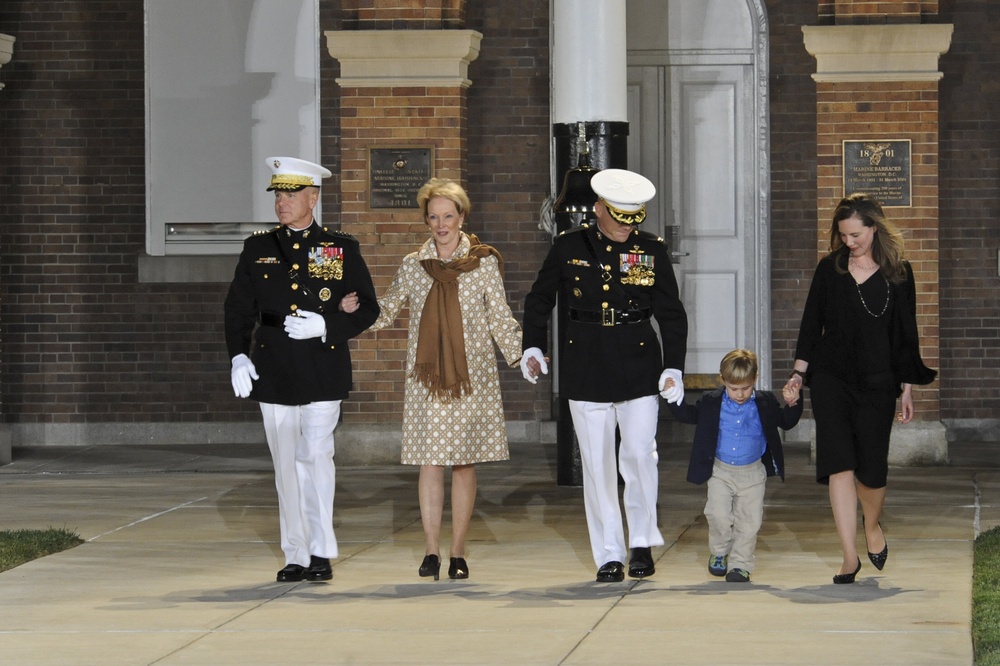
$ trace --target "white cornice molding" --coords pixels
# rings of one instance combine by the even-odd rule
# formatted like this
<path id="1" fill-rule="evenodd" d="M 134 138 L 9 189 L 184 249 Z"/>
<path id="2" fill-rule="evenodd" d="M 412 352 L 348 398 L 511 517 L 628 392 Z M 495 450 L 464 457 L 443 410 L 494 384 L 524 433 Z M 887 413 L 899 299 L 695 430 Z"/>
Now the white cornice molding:
<path id="1" fill-rule="evenodd" d="M 331 56 L 341 63 L 341 76 L 335 80 L 344 87 L 434 86 L 446 87 L 457 86 L 465 88 L 472 84 L 468 76 L 468 65 L 478 57 L 482 34 L 472 30 L 372 30 L 368 31 L 326 31 L 327 47 Z"/>
<path id="2" fill-rule="evenodd" d="M 0 33 L 0 67 L 10 62 L 13 54 L 13 45 L 16 40 L 15 37 L 6 34 Z M 4 89 L 4 84 L 0 81 L 0 89 Z"/>
<path id="3" fill-rule="evenodd" d="M 953 29 L 952 24 L 885 24 L 877 25 L 802 26 L 806 51 L 816 58 L 817 70 L 811 77 L 817 82 L 938 81 L 944 74 L 938 70 L 938 57 L 949 50 Z"/>

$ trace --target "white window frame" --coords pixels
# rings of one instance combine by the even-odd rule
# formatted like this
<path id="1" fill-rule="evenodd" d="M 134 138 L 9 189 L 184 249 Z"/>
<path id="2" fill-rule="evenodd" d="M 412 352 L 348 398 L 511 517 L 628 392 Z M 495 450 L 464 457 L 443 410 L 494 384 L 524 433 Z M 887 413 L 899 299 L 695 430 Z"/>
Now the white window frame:
<path id="1" fill-rule="evenodd" d="M 276 225 L 272 194 L 265 191 L 270 174 L 265 157 L 285 154 L 320 163 L 320 37 L 318 0 L 145 0 L 146 166 L 146 252 L 151 256 L 239 254 L 243 239 L 255 230 Z"/>

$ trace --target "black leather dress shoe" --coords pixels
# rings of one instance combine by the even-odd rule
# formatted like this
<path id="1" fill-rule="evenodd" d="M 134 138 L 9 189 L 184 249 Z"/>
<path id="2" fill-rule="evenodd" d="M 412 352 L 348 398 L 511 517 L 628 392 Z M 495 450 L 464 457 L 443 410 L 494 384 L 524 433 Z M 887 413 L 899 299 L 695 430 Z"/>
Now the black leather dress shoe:
<path id="1" fill-rule="evenodd" d="M 624 580 L 624 566 L 621 562 L 615 561 L 610 561 L 601 566 L 598 570 L 596 578 L 597 582 L 620 582 Z"/>
<path id="2" fill-rule="evenodd" d="M 326 581 L 332 579 L 332 569 L 329 559 L 315 556 L 311 556 L 310 561 L 310 565 L 306 572 L 306 579 L 310 581 Z"/>
<path id="3" fill-rule="evenodd" d="M 651 553 L 651 549 L 648 547 L 632 548 L 628 572 L 629 576 L 635 578 L 641 578 L 653 575 L 655 572 L 655 568 Z"/>
<path id="4" fill-rule="evenodd" d="M 300 565 L 294 564 L 289 564 L 277 573 L 276 578 L 277 582 L 298 582 L 304 580 L 306 576 L 306 568 Z"/>

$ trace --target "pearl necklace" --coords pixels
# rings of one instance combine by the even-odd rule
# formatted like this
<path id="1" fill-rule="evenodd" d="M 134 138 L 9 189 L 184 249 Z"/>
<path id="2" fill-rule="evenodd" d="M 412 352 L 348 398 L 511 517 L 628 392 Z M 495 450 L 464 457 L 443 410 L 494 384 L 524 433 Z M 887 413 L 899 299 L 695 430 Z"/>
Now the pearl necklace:
<path id="1" fill-rule="evenodd" d="M 873 313 L 868 307 L 862 294 L 860 284 L 855 281 L 856 286 L 862 306 L 868 314 L 875 318 L 878 318 L 885 314 L 889 303 L 890 295 L 890 286 L 888 280 L 883 276 L 887 288 L 886 299 L 882 311 L 878 314 Z"/>
<path id="2" fill-rule="evenodd" d="M 870 266 L 866 267 L 862 267 L 858 261 L 852 256 L 849 259 L 850 263 L 854 266 L 860 271 L 871 272 L 879 268 L 878 264 L 873 262 Z"/>

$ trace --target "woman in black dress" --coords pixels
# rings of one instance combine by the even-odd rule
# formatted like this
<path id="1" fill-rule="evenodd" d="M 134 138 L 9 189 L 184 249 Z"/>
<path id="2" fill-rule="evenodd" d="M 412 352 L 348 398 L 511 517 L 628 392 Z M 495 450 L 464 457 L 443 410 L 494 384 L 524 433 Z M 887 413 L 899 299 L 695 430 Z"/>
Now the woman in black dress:
<path id="1" fill-rule="evenodd" d="M 902 234 L 886 219 L 880 203 L 866 194 L 855 194 L 841 200 L 834 213 L 830 233 L 830 252 L 819 262 L 813 277 L 800 326 L 794 366 L 786 387 L 797 393 L 804 383 L 809 386 L 816 431 L 816 481 L 829 485 L 829 496 L 844 559 L 833 583 L 853 583 L 862 565 L 856 543 L 858 502 L 862 509 L 868 557 L 879 571 L 886 563 L 889 549 L 879 521 L 886 493 L 889 443 L 894 417 L 901 423 L 908 423 L 915 413 L 911 385 L 932 383 L 937 373 L 925 366 L 920 357 L 916 319 L 915 284 L 910 264 L 903 259 Z"/>

